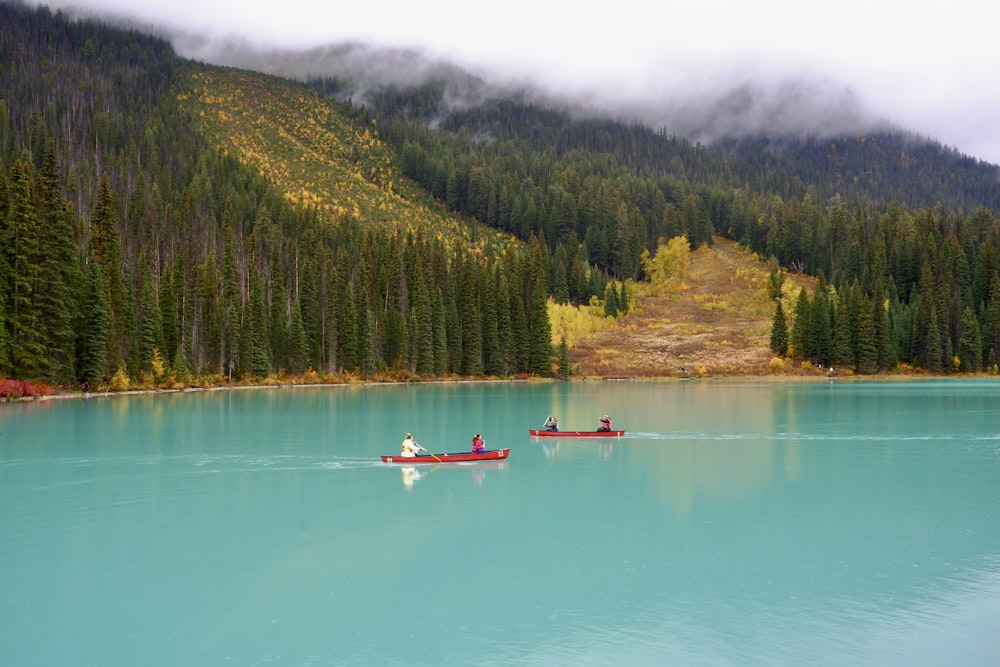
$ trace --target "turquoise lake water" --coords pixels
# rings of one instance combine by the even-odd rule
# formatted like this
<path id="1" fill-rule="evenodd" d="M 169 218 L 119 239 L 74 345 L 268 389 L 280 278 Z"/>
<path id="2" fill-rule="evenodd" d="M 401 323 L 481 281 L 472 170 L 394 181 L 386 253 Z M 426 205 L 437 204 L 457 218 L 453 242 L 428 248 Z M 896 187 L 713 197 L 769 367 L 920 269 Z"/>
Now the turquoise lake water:
<path id="1" fill-rule="evenodd" d="M 658 383 L 519 383 L 264 389 L 43 401 L 0 406 L 0 665 L 147 665 L 1000 665 L 1000 381 L 781 384 L 691 381 Z M 397 453 L 406 430 L 432 452 L 464 451 L 477 431 L 491 448 L 511 447 L 508 461 L 409 467 L 380 463 L 380 454 Z M 593 429 L 604 412 L 628 433 L 621 439 L 539 441 L 527 435 L 552 413 L 564 429 Z"/>

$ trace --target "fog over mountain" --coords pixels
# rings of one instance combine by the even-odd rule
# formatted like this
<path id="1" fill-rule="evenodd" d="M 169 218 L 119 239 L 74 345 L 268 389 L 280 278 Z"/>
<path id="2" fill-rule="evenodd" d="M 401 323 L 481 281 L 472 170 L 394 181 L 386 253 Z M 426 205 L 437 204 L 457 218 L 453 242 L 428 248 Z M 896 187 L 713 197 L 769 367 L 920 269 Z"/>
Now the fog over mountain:
<path id="1" fill-rule="evenodd" d="M 993 32 L 1000 21 L 1000 4 L 958 0 L 947 7 L 897 2 L 848 0 L 835 6 L 815 6 L 779 0 L 750 4 L 729 0 L 707 0 L 692 7 L 636 0 L 603 3 L 511 0 L 501 5 L 463 5 L 444 0 L 410 3 L 391 0 L 372 6 L 344 6 L 312 0 L 221 2 L 151 0 L 140 5 L 126 0 L 56 0 L 36 3 L 69 12 L 132 21 L 137 27 L 168 36 L 181 55 L 212 63 L 239 66 L 297 78 L 328 77 L 350 81 L 358 99 L 373 85 L 418 83 L 432 77 L 449 81 L 450 101 L 462 105 L 508 90 L 526 91 L 529 98 L 587 114 L 632 120 L 701 142 L 747 133 L 784 136 L 853 134 L 892 127 L 932 139 L 979 159 L 1000 164 L 1000 88 L 994 81 L 1000 62 Z"/>
<path id="2" fill-rule="evenodd" d="M 890 127 L 889 120 L 877 118 L 850 88 L 828 80 L 800 78 L 766 79 L 749 72 L 720 73 L 704 81 L 667 83 L 635 93 L 597 87 L 577 89 L 547 87 L 527 77 L 520 78 L 479 68 L 465 68 L 414 49 L 399 49 L 354 43 L 300 50 L 258 48 L 242 39 L 211 40 L 194 34 L 169 36 L 181 55 L 214 64 L 246 68 L 298 79 L 335 78 L 345 85 L 345 95 L 364 103 L 367 91 L 384 86 L 409 87 L 432 80 L 446 82 L 447 101 L 459 108 L 477 104 L 490 97 L 516 92 L 528 99 L 587 117 L 608 117 L 637 122 L 706 144 L 717 138 L 756 134 L 779 136 L 857 134 Z"/>

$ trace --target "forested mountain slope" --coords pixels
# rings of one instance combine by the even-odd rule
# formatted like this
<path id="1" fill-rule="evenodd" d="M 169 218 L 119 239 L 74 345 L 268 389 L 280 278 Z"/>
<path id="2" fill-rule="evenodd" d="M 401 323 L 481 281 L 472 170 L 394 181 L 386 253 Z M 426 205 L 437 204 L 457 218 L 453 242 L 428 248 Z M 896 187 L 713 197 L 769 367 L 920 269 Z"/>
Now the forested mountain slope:
<path id="1" fill-rule="evenodd" d="M 645 280 L 647 262 L 664 240 L 685 236 L 693 251 L 724 236 L 791 271 L 816 276 L 815 289 L 782 296 L 785 346 L 771 341 L 776 353 L 873 372 L 903 363 L 939 371 L 991 368 L 1000 356 L 1000 219 L 995 168 L 935 146 L 892 135 L 785 142 L 747 138 L 703 146 L 635 124 L 583 119 L 515 96 L 462 106 L 446 106 L 445 84 L 367 90 L 363 105 L 347 100 L 339 83 L 326 79 L 308 86 L 277 77 L 179 60 L 164 40 L 7 2 L 0 9 L 0 374 L 70 385 L 83 379 L 117 386 L 260 380 L 289 375 L 317 379 L 551 375 L 557 364 L 547 303 L 596 306 L 614 315 L 629 304 L 624 282 Z M 775 269 L 770 277 L 773 298 L 782 274 Z M 685 328 L 671 327 L 662 336 L 683 337 Z"/>
<path id="2" fill-rule="evenodd" d="M 438 205 L 395 172 L 371 125 L 340 105 L 323 102 L 301 85 L 249 73 L 228 72 L 179 60 L 166 43 L 150 37 L 15 4 L 0 4 L 0 222 L 0 374 L 67 385 L 83 380 L 116 386 L 233 381 L 293 373 L 314 378 L 551 373 L 550 331 L 546 311 L 548 252 L 542 244 L 514 244 L 497 233 L 446 216 Z M 584 290 L 603 290 L 600 276 L 590 271 Z"/>

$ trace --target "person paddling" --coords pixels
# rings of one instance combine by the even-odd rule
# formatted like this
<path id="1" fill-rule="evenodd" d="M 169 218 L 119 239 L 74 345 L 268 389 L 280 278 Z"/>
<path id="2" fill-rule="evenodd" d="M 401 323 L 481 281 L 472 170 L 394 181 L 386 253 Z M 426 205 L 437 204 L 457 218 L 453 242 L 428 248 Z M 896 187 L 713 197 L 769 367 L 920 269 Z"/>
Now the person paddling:
<path id="1" fill-rule="evenodd" d="M 550 414 L 544 424 L 544 428 L 549 431 L 558 431 L 558 423 L 556 419 Z"/>
<path id="2" fill-rule="evenodd" d="M 475 453 L 481 454 L 486 452 L 485 443 L 480 434 L 477 433 L 472 440 L 472 451 Z"/>
<path id="3" fill-rule="evenodd" d="M 600 418 L 601 425 L 598 429 L 598 431 L 605 432 L 611 431 L 612 421 L 607 414 Z"/>
<path id="4" fill-rule="evenodd" d="M 413 457 L 417 456 L 417 452 L 422 450 L 426 452 L 427 450 L 415 442 L 412 437 L 411 433 L 407 433 L 401 444 L 401 457 Z"/>

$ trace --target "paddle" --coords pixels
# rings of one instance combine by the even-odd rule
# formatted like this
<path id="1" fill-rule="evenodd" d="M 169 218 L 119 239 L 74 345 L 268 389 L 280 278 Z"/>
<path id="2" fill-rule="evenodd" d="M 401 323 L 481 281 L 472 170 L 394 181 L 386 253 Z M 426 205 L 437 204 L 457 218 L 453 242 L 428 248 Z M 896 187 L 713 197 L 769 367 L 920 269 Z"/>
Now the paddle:
<path id="1" fill-rule="evenodd" d="M 425 448 L 417 443 L 415 443 L 418 447 L 432 457 L 437 461 L 441 463 L 443 463 L 443 461 L 438 457 L 434 454 L 430 452 Z"/>

